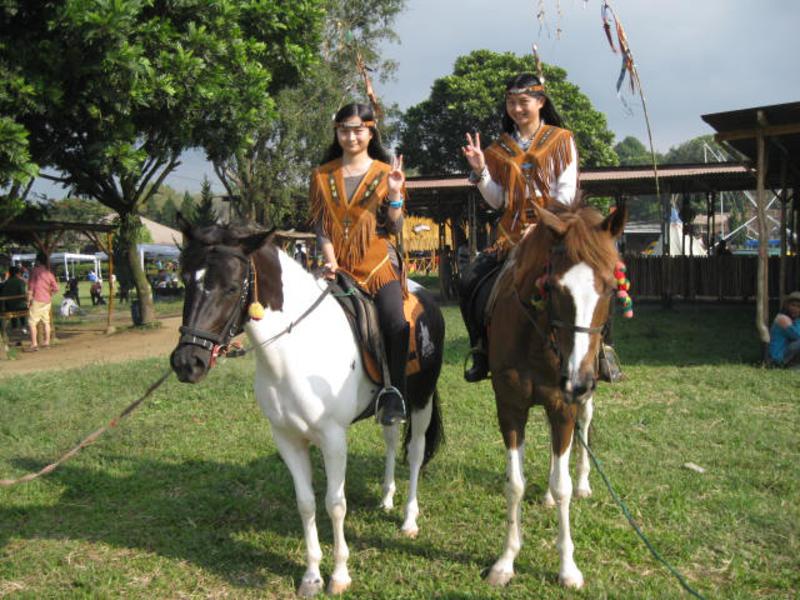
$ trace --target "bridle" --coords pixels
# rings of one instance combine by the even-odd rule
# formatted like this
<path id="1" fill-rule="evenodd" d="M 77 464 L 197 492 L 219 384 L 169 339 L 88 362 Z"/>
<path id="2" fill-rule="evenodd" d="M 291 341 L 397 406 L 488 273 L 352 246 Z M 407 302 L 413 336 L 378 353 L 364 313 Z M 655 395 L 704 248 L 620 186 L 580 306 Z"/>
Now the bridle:
<path id="1" fill-rule="evenodd" d="M 222 352 L 226 349 L 231 339 L 242 332 L 246 313 L 246 307 L 250 304 L 254 266 L 252 260 L 239 250 L 223 246 L 211 246 L 208 252 L 226 254 L 234 257 L 243 262 L 246 266 L 236 307 L 226 321 L 221 333 L 215 333 L 192 326 L 182 325 L 179 329 L 181 336 L 177 345 L 195 345 L 212 352 L 212 362 Z M 194 323 L 200 303 L 196 302 L 193 307 L 188 319 L 188 323 Z"/>
<path id="2" fill-rule="evenodd" d="M 600 334 L 608 327 L 610 315 L 603 324 L 592 327 L 586 327 L 567 322 L 557 318 L 554 312 L 550 291 L 550 283 L 553 273 L 551 256 L 565 253 L 565 248 L 563 242 L 551 247 L 543 275 L 536 280 L 542 282 L 542 296 L 537 298 L 526 301 L 520 296 L 516 286 L 514 286 L 514 293 L 523 310 L 523 313 L 533 326 L 545 345 L 558 359 L 560 372 L 563 377 L 568 373 L 563 354 L 555 341 L 557 330 L 566 330 L 573 333 Z M 547 326 L 545 331 L 539 324 L 538 319 L 540 313 L 544 313 L 547 320 Z"/>
<path id="3" fill-rule="evenodd" d="M 221 334 L 217 334 L 191 326 L 182 325 L 179 329 L 181 334 L 178 345 L 196 345 L 211 352 L 211 358 L 209 362 L 209 368 L 213 367 L 218 356 L 226 354 L 233 356 L 229 351 L 229 345 L 235 346 L 236 342 L 230 345 L 230 340 L 244 330 L 245 317 L 248 313 L 247 307 L 254 301 L 258 302 L 258 292 L 256 270 L 253 260 L 239 250 L 223 246 L 212 246 L 209 252 L 219 252 L 233 256 L 247 265 L 241 285 L 241 290 L 237 305 L 227 320 Z M 236 355 L 243 355 L 257 347 L 264 347 L 274 342 L 284 335 L 291 333 L 294 327 L 313 312 L 333 290 L 332 285 L 328 285 L 309 307 L 296 319 L 278 333 L 252 347 L 237 350 Z M 198 305 L 195 306 L 190 316 L 189 323 L 194 322 Z"/>

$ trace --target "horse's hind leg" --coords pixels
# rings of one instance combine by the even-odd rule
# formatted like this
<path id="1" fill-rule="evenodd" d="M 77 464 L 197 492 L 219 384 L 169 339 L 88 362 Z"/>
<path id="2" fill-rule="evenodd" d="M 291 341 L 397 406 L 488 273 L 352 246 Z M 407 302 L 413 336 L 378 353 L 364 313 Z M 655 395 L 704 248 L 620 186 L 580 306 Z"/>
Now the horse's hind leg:
<path id="1" fill-rule="evenodd" d="M 316 510 L 308 443 L 306 440 L 285 434 L 273 426 L 273 437 L 280 454 L 287 466 L 293 478 L 297 504 L 303 527 L 307 553 L 307 567 L 298 590 L 298 595 L 307 597 L 316 595 L 322 591 L 324 582 L 319 569 L 322 553 L 318 538 L 315 516 Z"/>
<path id="2" fill-rule="evenodd" d="M 395 469 L 399 424 L 389 426 L 383 426 L 383 433 L 386 451 L 385 458 L 385 465 L 384 480 L 382 490 L 383 494 L 381 502 L 382 508 L 387 511 L 391 510 L 394 506 L 394 495 L 396 491 L 395 478 Z"/>
<path id="3" fill-rule="evenodd" d="M 350 587 L 351 581 L 347 566 L 349 552 L 344 535 L 344 523 L 346 512 L 346 502 L 344 489 L 347 459 L 346 430 L 339 428 L 331 428 L 325 431 L 320 445 L 323 455 L 327 481 L 326 508 L 332 523 L 334 542 L 333 552 L 334 568 L 329 582 L 328 593 L 333 594 L 341 594 Z"/>
<path id="4" fill-rule="evenodd" d="M 405 516 L 401 531 L 406 537 L 416 538 L 419 531 L 417 520 L 419 510 L 417 496 L 418 481 L 425 454 L 426 432 L 430 423 L 433 409 L 433 401 L 432 397 L 422 409 L 412 411 L 410 424 L 411 430 L 411 437 L 408 443 L 407 452 L 409 467 L 409 483 L 408 496 L 405 508 Z"/>
<path id="5" fill-rule="evenodd" d="M 590 465 L 590 458 L 587 450 L 577 439 L 577 460 L 576 469 L 577 483 L 574 494 L 577 497 L 583 498 L 591 496 L 592 492 L 589 481 Z M 588 445 L 588 440 L 589 426 L 591 422 L 593 414 L 593 400 L 591 396 L 578 410 L 578 428 L 575 435 L 580 434 L 584 442 Z"/>
<path id="6" fill-rule="evenodd" d="M 560 560 L 559 581 L 563 586 L 577 589 L 583 586 L 583 577 L 574 560 L 574 547 L 571 536 L 570 527 L 570 514 L 569 510 L 572 493 L 572 483 L 569 472 L 569 461 L 574 425 L 574 417 L 566 413 L 568 409 L 564 411 L 548 411 L 548 415 L 551 421 L 551 430 L 552 446 L 554 454 L 554 466 L 549 485 L 558 509 L 558 521 L 559 527 L 557 545 Z"/>

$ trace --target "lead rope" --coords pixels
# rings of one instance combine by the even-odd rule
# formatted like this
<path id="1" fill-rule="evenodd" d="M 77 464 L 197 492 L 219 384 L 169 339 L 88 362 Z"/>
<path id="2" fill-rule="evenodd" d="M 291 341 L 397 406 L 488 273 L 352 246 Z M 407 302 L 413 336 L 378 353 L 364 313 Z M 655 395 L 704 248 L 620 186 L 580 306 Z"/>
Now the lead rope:
<path id="1" fill-rule="evenodd" d="M 580 432 L 580 423 L 576 421 L 574 435 L 586 451 L 590 457 L 597 471 L 603 480 L 612 497 L 621 509 L 627 520 L 639 538 L 641 539 L 655 559 L 663 564 L 678 581 L 684 590 L 693 596 L 702 600 L 706 600 L 703 596 L 692 588 L 681 574 L 665 559 L 660 554 L 641 530 L 631 514 L 627 506 L 615 491 L 606 475 L 602 469 L 599 461 L 583 438 Z"/>
<path id="2" fill-rule="evenodd" d="M 88 435 L 79 443 L 55 461 L 36 472 L 27 474 L 16 479 L 0 479 L 0 487 L 9 487 L 34 480 L 53 471 L 63 463 L 72 458 L 84 448 L 92 444 L 105 432 L 116 427 L 120 422 L 135 410 L 159 387 L 168 379 L 173 372 L 171 368 L 161 375 L 145 392 L 142 396 L 130 404 L 116 417 L 100 428 Z M 291 332 L 293 328 L 317 308 L 327 295 L 333 290 L 329 284 L 322 293 L 308 309 L 297 319 L 289 324 L 284 330 L 255 346 L 239 350 L 235 350 L 231 357 L 243 356 L 258 347 L 264 347 L 272 343 L 282 336 Z M 254 292 L 257 299 L 257 286 L 254 274 Z M 254 302 L 251 306 L 255 304 L 261 306 L 258 302 Z"/>
<path id="3" fill-rule="evenodd" d="M 114 428 L 126 417 L 130 414 L 159 387 L 167 380 L 172 373 L 171 367 L 158 378 L 146 391 L 142 396 L 127 406 L 121 413 L 106 424 L 87 436 L 78 444 L 59 458 L 59 459 L 43 468 L 37 472 L 31 473 L 16 479 L 0 479 L 0 486 L 5 487 L 15 486 L 21 483 L 27 482 L 46 474 L 50 473 L 63 463 L 75 456 L 80 450 L 92 444 L 104 433 L 108 430 Z"/>

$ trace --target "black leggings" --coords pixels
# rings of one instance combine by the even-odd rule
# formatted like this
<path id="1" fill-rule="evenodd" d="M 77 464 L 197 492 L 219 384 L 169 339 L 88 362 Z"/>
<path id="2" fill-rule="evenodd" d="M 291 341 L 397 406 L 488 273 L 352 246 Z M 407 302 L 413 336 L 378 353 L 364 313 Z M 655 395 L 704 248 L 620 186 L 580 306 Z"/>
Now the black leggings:
<path id="1" fill-rule="evenodd" d="M 463 270 L 459 284 L 460 306 L 463 318 L 469 334 L 471 347 L 474 347 L 484 335 L 485 323 L 484 313 L 494 282 L 499 274 L 499 268 L 503 264 L 497 260 L 496 254 L 482 252 Z"/>
<path id="2" fill-rule="evenodd" d="M 397 333 L 404 328 L 407 322 L 403 310 L 403 296 L 401 283 L 398 281 L 392 281 L 379 289 L 375 296 L 375 301 L 380 325 L 382 333 L 389 336 Z"/>

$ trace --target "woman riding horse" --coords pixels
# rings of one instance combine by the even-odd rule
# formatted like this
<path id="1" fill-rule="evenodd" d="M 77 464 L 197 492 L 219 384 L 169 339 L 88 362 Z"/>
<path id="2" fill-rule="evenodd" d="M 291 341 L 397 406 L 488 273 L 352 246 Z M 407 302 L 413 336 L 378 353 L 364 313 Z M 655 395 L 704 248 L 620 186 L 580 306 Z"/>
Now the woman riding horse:
<path id="1" fill-rule="evenodd" d="M 562 127 L 562 119 L 545 93 L 543 84 L 535 75 L 524 73 L 511 78 L 506 85 L 505 110 L 502 121 L 503 135 L 483 152 L 479 133 L 466 134 L 467 144 L 461 149 L 471 168 L 470 181 L 476 184 L 488 206 L 503 213 L 498 226 L 499 235 L 495 244 L 481 253 L 462 274 L 460 289 L 460 305 L 473 350 L 473 366 L 465 374 L 465 380 L 472 382 L 480 381 L 488 376 L 487 345 L 482 314 L 493 283 L 510 249 L 518 243 L 532 221 L 534 204 L 545 207 L 558 203 L 570 205 L 577 192 L 578 156 L 572 133 Z"/>
<path id="2" fill-rule="evenodd" d="M 384 343 L 391 381 L 385 381 L 383 390 L 379 393 L 376 417 L 383 426 L 404 422 L 407 414 L 405 405 L 406 377 L 410 327 L 404 315 L 403 302 L 406 293 L 398 255 L 389 237 L 402 228 L 405 177 L 402 168 L 402 158 L 393 158 L 382 146 L 372 110 L 368 105 L 352 103 L 340 109 L 335 116 L 335 134 L 322 165 L 312 171 L 310 191 L 310 208 L 324 258 L 327 277 L 332 279 L 337 270 L 345 271 L 362 290 L 374 296 Z"/>

